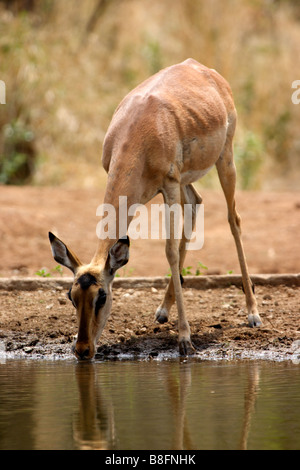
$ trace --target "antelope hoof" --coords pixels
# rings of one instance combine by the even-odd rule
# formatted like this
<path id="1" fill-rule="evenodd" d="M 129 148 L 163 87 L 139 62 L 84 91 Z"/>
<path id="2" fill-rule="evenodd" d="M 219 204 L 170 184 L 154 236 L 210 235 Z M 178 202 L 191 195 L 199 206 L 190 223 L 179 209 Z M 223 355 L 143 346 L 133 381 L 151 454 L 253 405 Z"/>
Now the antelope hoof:
<path id="1" fill-rule="evenodd" d="M 195 349 L 190 340 L 183 339 L 179 341 L 179 350 L 180 356 L 186 356 L 193 355 L 195 351 Z"/>
<path id="2" fill-rule="evenodd" d="M 156 316 L 155 317 L 156 321 L 157 321 L 161 324 L 166 323 L 168 320 L 168 312 L 166 308 L 160 307 L 159 307 L 156 312 Z"/>
<path id="3" fill-rule="evenodd" d="M 249 314 L 248 317 L 249 326 L 252 327 L 257 327 L 261 326 L 262 322 L 262 321 L 258 313 L 253 313 L 255 314 Z"/>

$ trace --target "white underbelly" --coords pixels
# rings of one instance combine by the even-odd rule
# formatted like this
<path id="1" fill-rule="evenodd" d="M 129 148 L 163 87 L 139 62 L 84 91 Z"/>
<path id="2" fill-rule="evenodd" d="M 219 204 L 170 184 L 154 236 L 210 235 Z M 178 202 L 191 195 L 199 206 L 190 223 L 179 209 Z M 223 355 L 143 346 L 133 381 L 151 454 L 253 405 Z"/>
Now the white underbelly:
<path id="1" fill-rule="evenodd" d="M 181 184 L 185 185 L 191 183 L 192 183 L 198 180 L 208 173 L 213 167 L 215 165 L 213 165 L 203 170 L 189 170 L 186 172 L 181 174 Z"/>

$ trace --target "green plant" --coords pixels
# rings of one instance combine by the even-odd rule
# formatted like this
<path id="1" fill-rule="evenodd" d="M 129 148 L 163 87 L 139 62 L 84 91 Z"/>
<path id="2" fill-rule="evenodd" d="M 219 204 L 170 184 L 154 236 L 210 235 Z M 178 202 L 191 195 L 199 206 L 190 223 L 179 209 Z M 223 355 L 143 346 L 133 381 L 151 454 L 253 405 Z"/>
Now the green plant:
<path id="1" fill-rule="evenodd" d="M 52 271 L 55 273 L 60 274 L 62 277 L 63 273 L 63 267 L 62 269 L 61 265 L 57 265 Z"/>
<path id="2" fill-rule="evenodd" d="M 127 269 L 127 267 L 124 267 L 122 270 L 122 276 L 120 273 L 116 273 L 115 277 L 131 277 L 129 276 L 133 273 L 134 269 L 135 268 L 131 268 Z"/>
<path id="3" fill-rule="evenodd" d="M 265 139 L 267 148 L 272 152 L 276 160 L 284 167 L 286 167 L 287 159 L 289 158 L 291 141 L 291 130 L 290 132 L 292 115 L 289 111 L 284 110 L 277 116 L 268 122 L 265 128 Z"/>
<path id="4" fill-rule="evenodd" d="M 160 42 L 155 39 L 149 39 L 146 43 L 142 51 L 144 57 L 148 65 L 149 71 L 150 74 L 154 74 L 158 72 L 163 66 L 161 46 Z"/>
<path id="5" fill-rule="evenodd" d="M 238 173 L 241 184 L 242 189 L 248 189 L 257 187 L 258 179 L 258 173 L 261 168 L 263 160 L 263 145 L 259 137 L 255 133 L 248 131 L 243 138 L 239 143 L 235 145 L 235 159 Z"/>
<path id="6" fill-rule="evenodd" d="M 60 274 L 62 277 L 63 273 L 63 268 L 59 265 L 56 266 L 56 267 L 51 270 L 51 272 L 49 272 L 46 268 L 42 268 L 35 273 L 37 275 L 41 277 L 51 277 L 53 272 L 53 274 Z"/>
<path id="7" fill-rule="evenodd" d="M 182 276 L 191 275 L 192 275 L 191 268 L 192 270 L 192 266 L 187 266 L 189 267 L 183 268 L 181 272 Z"/>
<path id="8" fill-rule="evenodd" d="M 209 270 L 207 269 L 209 268 L 200 262 L 198 262 L 198 266 L 196 270 L 196 276 L 205 274 L 203 272 L 202 273 L 200 269 L 202 269 Z"/>
<path id="9" fill-rule="evenodd" d="M 0 183 L 5 184 L 22 184 L 28 182 L 33 173 L 34 169 L 35 150 L 34 147 L 34 134 L 22 124 L 16 120 L 3 127 L 2 135 L 0 140 L 2 143 L 0 150 Z"/>
<path id="10" fill-rule="evenodd" d="M 203 270 L 207 270 L 209 268 L 200 262 L 198 262 L 197 267 L 194 274 L 192 271 L 192 266 L 184 267 L 181 272 L 182 276 L 193 275 L 197 276 L 202 275 L 205 273 L 201 271 Z M 170 269 L 169 271 L 166 275 L 167 277 L 171 277 L 171 274 Z"/>
<path id="11" fill-rule="evenodd" d="M 38 270 L 35 274 L 41 277 L 51 277 L 51 273 L 47 272 L 45 268 L 41 268 L 43 269 Z"/>

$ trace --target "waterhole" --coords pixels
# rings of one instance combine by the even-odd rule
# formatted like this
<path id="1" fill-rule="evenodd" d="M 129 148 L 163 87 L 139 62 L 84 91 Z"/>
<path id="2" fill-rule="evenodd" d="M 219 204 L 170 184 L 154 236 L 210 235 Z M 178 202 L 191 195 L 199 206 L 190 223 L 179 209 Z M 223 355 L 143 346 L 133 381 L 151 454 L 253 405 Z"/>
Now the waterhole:
<path id="1" fill-rule="evenodd" d="M 300 449 L 300 366 L 287 362 L 244 362 L 179 361 L 127 361 L 79 363 L 73 360 L 22 360 L 12 359 L 0 362 L 0 449 L 23 449 L 44 450 L 66 449 L 150 450 L 259 449 Z"/>

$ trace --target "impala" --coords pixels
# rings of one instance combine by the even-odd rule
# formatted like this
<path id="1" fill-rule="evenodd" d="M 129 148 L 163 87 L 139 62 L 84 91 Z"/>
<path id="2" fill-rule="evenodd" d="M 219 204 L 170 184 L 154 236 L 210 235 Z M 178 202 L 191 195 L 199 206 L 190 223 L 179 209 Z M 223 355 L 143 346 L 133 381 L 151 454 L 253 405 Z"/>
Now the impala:
<path id="1" fill-rule="evenodd" d="M 194 208 L 203 201 L 192 184 L 204 175 L 215 165 L 227 204 L 229 225 L 235 242 L 242 275 L 242 280 L 248 313 L 249 326 L 259 326 L 261 322 L 241 240 L 241 222 L 235 206 L 236 169 L 233 159 L 233 141 L 237 116 L 231 90 L 226 80 L 215 71 L 204 66 L 191 58 L 181 63 L 162 70 L 139 85 L 124 98 L 115 111 L 103 144 L 102 164 L 108 175 L 104 203 L 114 206 L 117 218 L 120 214 L 119 197 L 126 196 L 129 206 L 133 204 L 145 204 L 160 192 L 163 196 L 165 204 L 170 206 L 174 204 L 191 204 Z M 110 313 L 112 301 L 111 287 L 116 270 L 129 261 L 129 240 L 125 232 L 133 218 L 129 215 L 125 228 L 121 234 L 117 223 L 115 238 L 99 238 L 95 255 L 89 264 L 82 264 L 76 255 L 55 235 L 49 233 L 53 256 L 57 262 L 69 268 L 74 273 L 74 280 L 68 296 L 77 310 L 78 322 L 78 333 L 74 351 L 78 359 L 90 359 L 94 357 L 96 345 Z M 176 302 L 178 314 L 178 338 L 180 355 L 188 355 L 194 351 L 191 341 L 189 324 L 186 317 L 180 276 L 186 252 L 186 238 L 183 233 L 181 240 L 174 238 L 174 225 L 170 223 L 170 237 L 166 241 L 166 255 L 172 274 L 162 302 L 156 312 L 156 320 L 160 323 L 167 322 L 171 306 Z M 197 215 L 193 210 L 193 222 Z"/>

